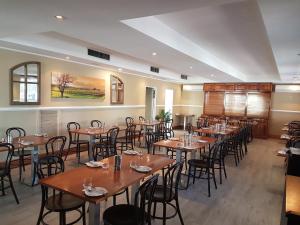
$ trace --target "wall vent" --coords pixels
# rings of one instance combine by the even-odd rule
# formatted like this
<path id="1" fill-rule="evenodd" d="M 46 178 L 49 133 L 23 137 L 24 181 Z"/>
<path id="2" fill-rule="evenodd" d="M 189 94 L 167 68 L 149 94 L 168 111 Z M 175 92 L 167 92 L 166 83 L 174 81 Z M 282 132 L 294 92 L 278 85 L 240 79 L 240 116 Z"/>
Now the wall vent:
<path id="1" fill-rule="evenodd" d="M 155 73 L 159 73 L 159 69 L 160 68 L 156 67 L 151 66 L 150 68 L 150 72 L 151 71 Z"/>
<path id="2" fill-rule="evenodd" d="M 183 74 L 181 74 L 181 79 L 187 80 L 188 76 Z"/>
<path id="3" fill-rule="evenodd" d="M 107 60 L 110 60 L 110 55 L 105 53 L 90 49 L 88 49 L 88 55 L 99 58 Z"/>

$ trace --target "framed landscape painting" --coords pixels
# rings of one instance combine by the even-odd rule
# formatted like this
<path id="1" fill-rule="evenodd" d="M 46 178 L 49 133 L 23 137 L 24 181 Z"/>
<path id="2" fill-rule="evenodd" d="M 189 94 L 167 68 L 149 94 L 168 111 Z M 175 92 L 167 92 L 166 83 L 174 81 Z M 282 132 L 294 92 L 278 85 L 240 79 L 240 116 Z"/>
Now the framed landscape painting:
<path id="1" fill-rule="evenodd" d="M 98 79 L 90 77 L 81 76 L 73 75 L 65 73 L 57 73 L 51 72 L 51 98 L 66 98 L 89 99 L 97 99 L 104 100 L 105 96 L 105 79 Z"/>

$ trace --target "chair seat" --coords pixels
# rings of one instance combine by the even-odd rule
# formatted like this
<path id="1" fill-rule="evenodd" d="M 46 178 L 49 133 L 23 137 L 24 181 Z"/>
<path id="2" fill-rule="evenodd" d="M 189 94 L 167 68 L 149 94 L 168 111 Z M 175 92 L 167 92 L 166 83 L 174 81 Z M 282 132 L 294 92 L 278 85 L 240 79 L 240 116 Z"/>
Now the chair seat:
<path id="1" fill-rule="evenodd" d="M 132 205 L 121 204 L 119 205 L 113 206 L 104 211 L 103 216 L 103 220 L 105 225 L 143 225 L 142 216 L 144 212 L 141 209 L 136 207 Z"/>
<path id="2" fill-rule="evenodd" d="M 164 187 L 163 185 L 157 185 L 154 192 L 153 199 L 154 202 L 164 202 Z M 167 188 L 166 194 L 166 198 L 165 198 L 167 201 L 171 201 L 175 198 L 175 194 L 174 191 L 170 191 L 170 188 Z"/>
<path id="3" fill-rule="evenodd" d="M 207 166 L 207 162 L 206 160 L 196 159 L 190 159 L 189 161 L 188 159 L 188 164 L 191 166 L 195 167 L 206 168 Z"/>
<path id="4" fill-rule="evenodd" d="M 30 156 L 32 151 L 33 150 L 26 149 L 22 151 L 21 148 L 19 151 L 15 150 L 13 154 L 14 157 L 25 156 Z"/>
<path id="5" fill-rule="evenodd" d="M 85 203 L 84 201 L 71 195 L 62 193 L 64 194 L 57 194 L 48 198 L 48 199 L 45 206 L 48 210 L 59 212 L 60 211 L 69 211 L 82 207 Z"/>

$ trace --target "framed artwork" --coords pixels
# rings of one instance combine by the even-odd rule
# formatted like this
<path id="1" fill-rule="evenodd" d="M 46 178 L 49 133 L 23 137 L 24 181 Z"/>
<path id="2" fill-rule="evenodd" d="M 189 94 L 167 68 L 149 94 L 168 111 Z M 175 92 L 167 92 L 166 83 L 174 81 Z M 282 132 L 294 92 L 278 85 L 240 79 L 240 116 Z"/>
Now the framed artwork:
<path id="1" fill-rule="evenodd" d="M 118 77 L 113 75 L 111 75 L 111 87 L 110 96 L 111 104 L 124 104 L 124 84 L 122 80 Z"/>
<path id="2" fill-rule="evenodd" d="M 52 72 L 51 77 L 51 98 L 65 98 L 88 99 L 97 99 L 104 100 L 105 96 L 105 79 L 100 79 L 89 77 L 73 75 L 66 73 L 58 73 Z"/>

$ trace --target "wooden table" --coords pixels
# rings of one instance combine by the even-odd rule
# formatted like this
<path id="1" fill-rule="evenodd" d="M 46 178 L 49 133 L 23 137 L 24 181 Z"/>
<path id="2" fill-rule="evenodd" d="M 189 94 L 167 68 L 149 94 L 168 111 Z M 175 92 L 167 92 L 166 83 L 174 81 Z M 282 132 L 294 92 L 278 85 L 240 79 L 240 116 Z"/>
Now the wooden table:
<path id="1" fill-rule="evenodd" d="M 233 127 L 227 128 L 223 130 L 218 130 L 211 127 L 207 127 L 209 128 L 202 128 L 194 130 L 194 132 L 197 132 L 202 134 L 206 134 L 220 136 L 225 136 L 230 135 L 236 132 L 239 128 L 240 127 Z"/>
<path id="2" fill-rule="evenodd" d="M 89 136 L 89 147 L 88 152 L 89 160 L 94 160 L 93 155 L 93 147 L 95 143 L 97 135 L 98 136 L 100 136 L 107 133 L 112 127 L 106 127 L 104 128 L 82 128 L 78 129 L 70 130 L 71 133 L 77 133 L 75 134 L 85 135 Z M 125 126 L 118 126 L 118 127 L 120 131 L 125 130 L 126 130 L 127 127 Z"/>
<path id="3" fill-rule="evenodd" d="M 20 149 L 25 148 L 32 147 L 31 154 L 31 184 L 33 185 L 38 183 L 38 178 L 35 169 L 34 164 L 38 162 L 39 156 L 39 146 L 42 146 L 46 144 L 49 139 L 48 137 L 29 135 L 31 136 L 26 136 L 18 138 L 14 138 L 13 141 L 12 145 L 13 145 L 15 149 Z M 23 140 L 25 142 L 31 142 L 31 144 L 27 145 L 22 144 Z"/>
<path id="4" fill-rule="evenodd" d="M 40 180 L 41 184 L 72 195 L 89 202 L 89 225 L 100 225 L 100 202 L 124 189 L 125 188 L 131 186 L 131 202 L 134 203 L 134 193 L 139 188 L 140 180 L 165 167 L 173 163 L 175 161 L 164 156 L 146 154 L 141 157 L 139 156 L 131 156 L 122 154 L 122 163 L 120 171 L 114 171 L 114 157 L 110 157 L 106 159 L 102 160 L 102 162 L 106 162 L 110 165 L 108 169 L 98 168 L 91 168 L 84 166 L 70 170 L 69 171 Z M 91 177 L 93 181 L 93 186 L 98 186 L 106 188 L 109 192 L 103 197 L 88 197 L 82 192 L 84 178 L 88 178 Z M 148 173 L 140 173 L 130 168 L 130 161 L 136 160 L 141 165 L 145 165 L 151 167 L 152 171 Z"/>
<path id="5" fill-rule="evenodd" d="M 300 219 L 297 217 L 300 217 L 300 177 L 296 176 L 287 175 L 286 178 L 286 183 L 285 202 L 285 214 L 289 219 L 289 217 L 293 217 L 292 220 L 294 220 L 296 219 L 299 223 Z M 289 220 L 288 224 L 296 224 Z"/>
<path id="6" fill-rule="evenodd" d="M 202 142 L 194 142 L 190 145 L 192 146 L 184 146 L 183 142 L 178 140 L 169 140 L 171 139 L 163 140 L 159 141 L 153 144 L 154 146 L 153 150 L 153 154 L 155 154 L 155 147 L 163 147 L 176 150 L 176 160 L 177 162 L 181 161 L 182 150 L 183 151 L 187 151 L 191 152 L 191 158 L 194 159 L 195 157 L 196 151 L 202 149 L 202 148 L 210 145 L 211 144 L 216 142 L 218 140 L 215 138 L 199 136 L 193 136 L 193 139 L 197 141 L 200 140 L 204 141 Z"/>

